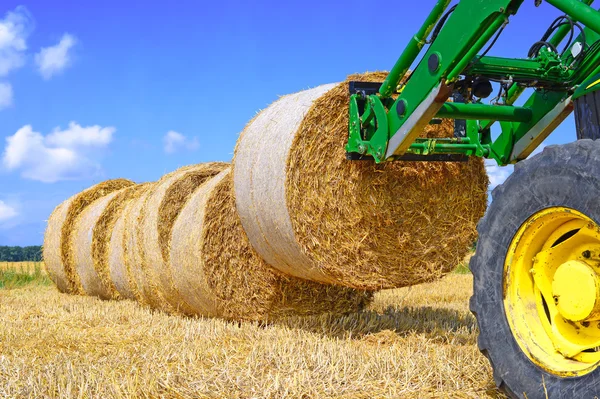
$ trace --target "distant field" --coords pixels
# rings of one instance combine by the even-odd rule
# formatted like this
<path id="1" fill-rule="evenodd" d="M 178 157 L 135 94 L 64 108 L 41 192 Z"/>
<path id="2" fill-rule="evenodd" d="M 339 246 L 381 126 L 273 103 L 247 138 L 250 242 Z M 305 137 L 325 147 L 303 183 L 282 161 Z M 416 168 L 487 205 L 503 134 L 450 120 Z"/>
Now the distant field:
<path id="1" fill-rule="evenodd" d="M 0 271 L 12 270 L 16 271 L 20 273 L 28 273 L 33 274 L 38 270 L 42 273 L 46 273 L 43 262 L 0 262 Z"/>
<path id="2" fill-rule="evenodd" d="M 43 262 L 0 262 L 0 289 L 10 289 L 19 288 L 28 285 L 50 285 L 51 282 L 45 270 Z"/>
<path id="3" fill-rule="evenodd" d="M 476 322 L 468 310 L 468 299 L 471 293 L 472 276 L 468 274 L 451 274 L 439 282 L 378 293 L 369 310 L 344 316 L 330 316 L 295 318 L 271 324 L 225 322 L 221 320 L 177 317 L 143 308 L 130 301 L 102 301 L 94 298 L 61 294 L 52 286 L 35 284 L 0 292 L 0 397 L 117 398 L 149 397 L 183 398 L 505 398 L 494 389 L 489 363 L 476 348 Z"/>

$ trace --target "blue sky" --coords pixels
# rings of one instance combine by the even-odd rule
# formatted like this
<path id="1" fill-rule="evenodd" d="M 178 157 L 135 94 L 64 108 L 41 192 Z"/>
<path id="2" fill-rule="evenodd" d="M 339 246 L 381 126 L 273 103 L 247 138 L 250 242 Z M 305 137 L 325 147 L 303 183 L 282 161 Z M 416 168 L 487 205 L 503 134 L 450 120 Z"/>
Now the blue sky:
<path id="1" fill-rule="evenodd" d="M 183 165 L 215 160 L 230 161 L 238 134 L 249 119 L 279 96 L 322 84 L 343 80 L 348 73 L 390 69 L 435 2 L 431 0 L 415 2 L 351 1 L 269 1 L 247 2 L 225 0 L 217 2 L 181 1 L 106 1 L 100 2 L 51 1 L 8 2 L 0 7 L 0 245 L 41 245 L 46 220 L 55 206 L 76 192 L 108 178 L 126 177 L 138 182 L 151 181 Z M 541 36 L 553 18 L 561 13 L 545 3 L 536 9 L 529 0 L 511 22 L 492 54 L 525 57 L 529 46 Z M 571 117 L 548 140 L 559 144 L 574 140 L 574 125 Z M 500 182 L 511 171 L 492 169 L 494 183 Z"/>

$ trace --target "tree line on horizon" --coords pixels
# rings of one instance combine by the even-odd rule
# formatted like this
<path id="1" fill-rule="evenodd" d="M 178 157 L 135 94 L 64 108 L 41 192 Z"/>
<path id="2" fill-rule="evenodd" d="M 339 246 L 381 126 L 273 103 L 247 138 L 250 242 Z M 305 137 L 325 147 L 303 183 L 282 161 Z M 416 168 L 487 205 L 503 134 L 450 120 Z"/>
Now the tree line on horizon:
<path id="1" fill-rule="evenodd" d="M 0 262 L 38 262 L 42 261 L 42 246 L 27 246 L 23 247 L 17 246 L 0 246 Z"/>

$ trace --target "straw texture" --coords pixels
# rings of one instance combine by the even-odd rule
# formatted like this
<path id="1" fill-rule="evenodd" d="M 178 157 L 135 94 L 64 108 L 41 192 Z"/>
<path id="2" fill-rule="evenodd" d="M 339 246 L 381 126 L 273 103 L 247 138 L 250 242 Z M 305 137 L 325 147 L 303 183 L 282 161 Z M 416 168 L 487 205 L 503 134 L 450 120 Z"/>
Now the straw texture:
<path id="1" fill-rule="evenodd" d="M 113 298 L 113 292 L 110 285 L 107 285 L 100 277 L 94 264 L 94 259 L 92 255 L 92 244 L 94 237 L 95 227 L 106 208 L 114 199 L 119 194 L 119 190 L 110 194 L 95 201 L 86 208 L 77 219 L 73 227 L 74 232 L 71 236 L 75 266 L 78 277 L 83 289 L 83 293 L 90 296 L 97 296 L 103 299 L 109 299 Z"/>
<path id="2" fill-rule="evenodd" d="M 157 182 L 149 193 L 141 211 L 142 218 L 138 227 L 141 239 L 139 249 L 142 261 L 142 267 L 151 282 L 156 283 L 153 289 L 157 291 L 155 296 L 164 298 L 176 311 L 189 314 L 194 312 L 181 297 L 173 282 L 172 269 L 169 258 L 171 235 L 173 225 L 182 208 L 192 193 L 203 183 L 229 166 L 225 163 L 205 163 L 191 166 L 186 166 L 166 175 Z"/>
<path id="3" fill-rule="evenodd" d="M 284 273 L 306 279 L 366 289 L 378 289 L 407 286 L 435 279 L 454 268 L 466 254 L 476 237 L 475 225 L 486 209 L 488 179 L 481 159 L 474 158 L 464 163 L 408 162 L 393 162 L 377 165 L 372 162 L 352 162 L 345 159 L 345 145 L 348 134 L 348 80 L 383 81 L 385 72 L 350 76 L 344 83 L 323 86 L 283 97 L 267 108 L 248 124 L 238 141 L 233 163 L 236 204 L 243 226 L 253 247 L 270 265 Z M 422 135 L 428 137 L 450 137 L 453 133 L 452 122 L 445 121 L 440 125 L 430 125 Z"/>
<path id="4" fill-rule="evenodd" d="M 76 272 L 76 266 L 74 260 L 74 250 L 71 240 L 71 236 L 74 230 L 73 228 L 80 214 L 93 202 L 98 199 L 122 188 L 135 184 L 127 179 L 115 179 L 100 183 L 70 198 L 57 207 L 49 219 L 44 242 L 44 259 L 48 259 L 47 269 L 50 276 L 61 291 L 76 294 L 84 293 L 83 287 Z"/>
<path id="5" fill-rule="evenodd" d="M 67 293 L 69 290 L 69 286 L 62 262 L 60 250 L 61 244 L 61 228 L 72 199 L 68 199 L 56 207 L 50 215 L 44 237 L 43 254 L 44 262 L 44 266 L 50 278 L 55 284 L 60 292 Z"/>
<path id="6" fill-rule="evenodd" d="M 153 184 L 132 202 L 126 209 L 124 213 L 123 242 L 123 247 L 125 264 L 128 269 L 129 285 L 133 293 L 136 300 L 140 303 L 158 309 L 170 311 L 168 304 L 165 299 L 161 297 L 156 289 L 156 282 L 152 280 L 152 276 L 149 274 L 148 269 L 143 267 L 143 253 L 141 249 L 142 244 L 141 229 L 138 228 L 142 220 L 142 210 L 147 198 L 152 192 Z"/>
<path id="7" fill-rule="evenodd" d="M 94 268 L 100 281 L 98 284 L 105 288 L 107 298 L 119 298 L 119 293 L 111 277 L 109 264 L 110 252 L 110 245 L 113 228 L 124 207 L 139 191 L 145 187 L 145 183 L 128 187 L 117 192 L 112 199 L 108 201 L 95 223 L 93 229 L 91 251 Z"/>
<path id="8" fill-rule="evenodd" d="M 193 309 L 195 314 L 207 316 L 216 316 L 232 319 L 263 320 L 280 318 L 292 314 L 313 314 L 327 312 L 342 313 L 360 309 L 371 300 L 371 293 L 340 287 L 323 285 L 277 274 L 264 262 L 252 248 L 244 231 L 236 211 L 232 178 L 229 170 L 222 172 L 197 189 L 183 208 L 174 225 L 170 255 L 175 285 L 185 300 Z"/>
<path id="9" fill-rule="evenodd" d="M 106 227 L 110 234 L 105 236 L 111 240 L 108 244 L 108 256 L 107 256 L 110 279 L 120 297 L 130 299 L 136 299 L 136 292 L 139 298 L 139 291 L 132 275 L 130 265 L 126 260 L 126 251 L 125 222 L 126 216 L 137 198 L 144 194 L 152 185 L 152 183 L 145 183 L 134 187 L 124 195 L 115 198 L 115 202 L 116 206 L 112 215 L 106 215 L 114 221 L 106 223 L 114 223 L 112 228 Z M 102 225 L 100 220 L 99 225 Z"/>

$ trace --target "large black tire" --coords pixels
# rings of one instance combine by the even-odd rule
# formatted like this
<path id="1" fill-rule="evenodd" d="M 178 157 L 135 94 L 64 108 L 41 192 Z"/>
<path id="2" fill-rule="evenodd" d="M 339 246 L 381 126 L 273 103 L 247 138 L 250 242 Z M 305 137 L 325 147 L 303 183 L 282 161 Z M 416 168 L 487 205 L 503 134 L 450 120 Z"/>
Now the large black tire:
<path id="1" fill-rule="evenodd" d="M 600 368 L 580 377 L 564 378 L 547 372 L 533 363 L 522 351 L 514 338 L 505 313 L 503 298 L 504 269 L 505 257 L 512 239 L 519 228 L 530 216 L 543 209 L 554 206 L 568 207 L 580 211 L 600 224 L 600 141 L 580 140 L 569 144 L 546 147 L 542 153 L 517 164 L 514 172 L 503 185 L 492 191 L 493 200 L 485 216 L 478 225 L 479 238 L 475 255 L 469 264 L 474 276 L 474 291 L 469 307 L 477 319 L 480 332 L 478 343 L 479 349 L 489 360 L 493 369 L 495 383 L 499 389 L 514 398 L 562 398 L 566 399 L 579 398 L 583 399 L 600 397 Z"/>
<path id="2" fill-rule="evenodd" d="M 600 138 L 600 91 L 594 91 L 579 98 L 574 101 L 574 105 L 575 109 L 574 116 L 576 124 L 576 133 L 577 139 L 596 139 Z"/>

